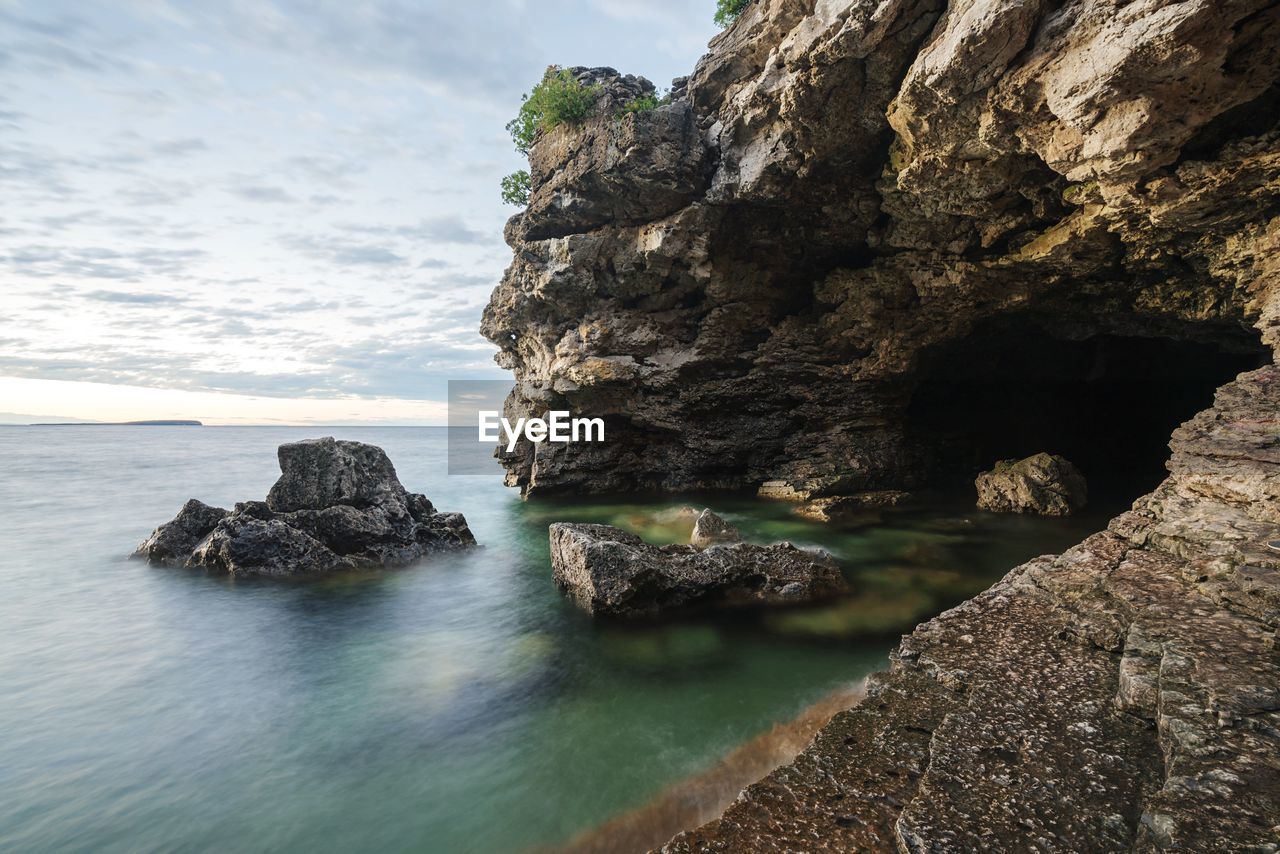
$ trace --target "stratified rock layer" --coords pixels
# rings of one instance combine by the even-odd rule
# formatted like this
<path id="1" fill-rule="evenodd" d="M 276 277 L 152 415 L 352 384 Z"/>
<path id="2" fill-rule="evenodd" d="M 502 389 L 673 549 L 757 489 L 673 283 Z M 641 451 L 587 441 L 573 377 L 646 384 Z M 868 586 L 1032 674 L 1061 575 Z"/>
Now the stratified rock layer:
<path id="1" fill-rule="evenodd" d="M 370 567 L 405 566 L 428 553 L 473 545 L 475 541 L 461 514 L 437 512 L 425 496 L 406 491 L 388 457 L 380 448 L 362 443 L 324 438 L 280 445 L 278 455 L 282 475 L 270 490 L 267 500 L 237 503 L 233 511 L 209 507 L 196 500 L 188 501 L 174 520 L 161 525 L 134 553 L 160 565 L 199 567 L 240 576 L 286 576 L 316 574 Z"/>
<path id="2" fill-rule="evenodd" d="M 1280 531 L 1280 369 L 1266 367 L 1220 389 L 1215 406 L 1186 423 L 1174 436 L 1170 478 L 1107 528 L 1059 557 L 1041 557 L 1015 569 L 988 591 L 917 628 L 892 655 L 892 669 L 873 678 L 867 700 L 836 717 L 797 760 L 748 788 L 720 819 L 674 838 L 663 851 L 1184 851 L 1275 852 L 1280 841 L 1280 555 L 1265 547 Z"/>
<path id="3" fill-rule="evenodd" d="M 1267 0 L 1008 2 L 1001 0 L 757 0 L 718 38 L 668 107 L 619 117 L 612 93 L 584 125 L 559 127 L 531 147 L 532 203 L 506 229 L 515 255 L 484 316 L 482 329 L 518 382 L 507 406 L 511 418 L 561 409 L 607 418 L 609 441 L 590 445 L 520 444 L 503 459 L 510 483 L 530 492 L 751 488 L 775 480 L 806 499 L 912 486 L 961 453 L 939 445 L 936 425 L 913 423 L 934 373 L 961 369 L 998 386 L 1004 371 L 1050 369 L 1047 364 L 944 355 L 949 348 L 1020 336 L 1098 349 L 1060 379 L 1088 380 L 1106 361 L 1104 338 L 1198 342 L 1211 350 L 1256 355 L 1280 336 L 1280 293 L 1275 286 L 1280 244 L 1280 11 Z M 976 448 L 970 477 L 999 459 L 1039 449 Z M 579 75 L 626 93 L 639 86 L 604 69 L 578 69 Z M 1262 362 L 1248 361 L 1211 384 Z"/>
<path id="4" fill-rule="evenodd" d="M 765 546 L 743 543 L 712 545 L 702 550 L 686 545 L 654 546 L 619 528 L 601 524 L 555 523 L 550 526 L 550 547 L 554 581 L 582 608 L 592 614 L 625 617 L 645 617 L 695 605 L 774 604 L 801 603 L 843 592 L 846 585 L 836 563 L 828 555 L 801 550 L 787 543 Z"/>
<path id="5" fill-rule="evenodd" d="M 797 762 L 750 788 L 722 819 L 674 840 L 668 849 L 734 851 L 1272 851 L 1280 839 L 1277 640 L 1280 564 L 1263 542 L 1280 538 L 1280 378 L 1270 364 L 1280 337 L 1280 7 L 1270 0 L 1069 0 L 1057 3 L 1004 0 L 754 0 L 677 89 L 669 113 L 618 120 L 607 106 L 583 126 L 543 137 L 531 151 L 536 200 L 548 175 L 576 176 L 554 190 L 594 213 L 574 226 L 540 203 L 509 222 L 513 261 L 487 308 L 482 327 L 516 377 L 509 418 L 558 408 L 607 418 L 609 442 L 575 447 L 522 444 L 503 458 L 509 482 L 527 492 L 743 488 L 804 502 L 883 489 L 905 489 L 1054 447 L 1090 478 L 1107 471 L 1051 439 L 1094 433 L 1083 451 L 1121 443 L 1148 409 L 1190 385 L 1198 365 L 1213 361 L 1218 403 L 1176 432 L 1171 477 L 1106 530 L 1061 556 L 1028 562 L 982 596 L 926 624 L 906 639 L 868 701 L 836 718 Z M 1103 378 L 1139 395 L 1081 411 L 1091 392 L 1069 399 L 1044 390 L 1096 385 Z M 650 157 L 612 152 L 604 140 L 661 140 Z M 1170 412 L 1159 435 L 1207 404 L 1207 396 Z M 686 110 L 698 134 L 676 133 Z"/>

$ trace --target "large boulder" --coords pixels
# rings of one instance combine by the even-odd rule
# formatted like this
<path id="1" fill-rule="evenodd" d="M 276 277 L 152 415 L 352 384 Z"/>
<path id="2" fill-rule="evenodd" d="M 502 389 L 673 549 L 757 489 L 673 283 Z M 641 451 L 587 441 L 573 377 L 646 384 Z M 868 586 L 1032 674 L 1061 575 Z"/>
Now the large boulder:
<path id="1" fill-rule="evenodd" d="M 978 494 L 977 506 L 983 509 L 1000 512 L 1030 513 L 1053 516 L 1066 516 L 1084 507 L 1087 501 L 1087 488 L 1085 479 L 1078 469 L 1062 456 L 1040 453 L 1023 459 L 1001 461 L 990 471 L 979 474 L 975 482 Z"/>
<path id="2" fill-rule="evenodd" d="M 204 568 L 241 576 L 292 576 L 373 567 L 405 566 L 430 552 L 471 546 L 476 542 L 461 514 L 437 512 L 426 496 L 406 491 L 388 457 L 380 448 L 362 443 L 324 438 L 281 445 L 277 453 L 282 473 L 264 501 L 241 502 L 231 512 L 189 500 L 174 520 L 159 527 L 134 553 L 155 564 Z"/>
<path id="3" fill-rule="evenodd" d="M 847 588 L 836 562 L 827 554 L 803 551 L 786 542 L 767 546 L 742 543 L 712 546 L 701 551 L 687 545 L 655 546 L 643 542 L 639 537 L 612 526 L 596 524 L 555 523 L 550 526 L 550 544 L 554 580 L 582 608 L 592 614 L 627 617 L 652 616 L 666 610 L 701 604 L 751 604 L 798 603 L 833 595 Z"/>

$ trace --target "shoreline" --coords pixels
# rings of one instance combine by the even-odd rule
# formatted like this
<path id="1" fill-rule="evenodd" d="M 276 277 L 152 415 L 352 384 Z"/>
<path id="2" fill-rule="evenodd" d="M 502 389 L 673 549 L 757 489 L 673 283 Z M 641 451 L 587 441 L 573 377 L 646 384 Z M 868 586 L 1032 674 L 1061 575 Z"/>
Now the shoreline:
<path id="1" fill-rule="evenodd" d="M 668 786 L 645 804 L 617 815 L 594 827 L 580 833 L 564 845 L 533 849 L 540 854 L 630 854 L 658 848 L 679 833 L 713 820 L 728 808 L 745 788 L 793 761 L 837 714 L 855 706 L 866 697 L 865 679 L 835 691 L 806 707 L 794 718 L 774 725 L 731 750 L 708 769 Z"/>

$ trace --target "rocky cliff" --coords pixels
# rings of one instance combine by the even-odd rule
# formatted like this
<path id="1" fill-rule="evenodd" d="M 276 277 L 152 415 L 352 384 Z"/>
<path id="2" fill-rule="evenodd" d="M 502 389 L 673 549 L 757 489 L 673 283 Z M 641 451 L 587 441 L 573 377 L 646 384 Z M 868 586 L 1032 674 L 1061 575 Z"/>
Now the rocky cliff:
<path id="1" fill-rule="evenodd" d="M 1276 852 L 1280 833 L 1280 550 L 1280 402 L 1280 150 L 1280 4 L 1251 0 L 1067 0 L 755 0 L 659 109 L 620 117 L 606 104 L 581 127 L 559 127 L 532 146 L 532 202 L 507 225 L 515 256 L 485 315 L 483 328 L 518 381 L 507 407 L 518 415 L 561 407 L 609 419 L 608 443 L 583 447 L 522 445 L 504 459 L 510 483 L 530 492 L 763 487 L 771 494 L 804 499 L 931 483 L 1044 450 L 1064 454 L 1093 482 L 1147 454 L 1159 466 L 1175 425 L 1169 477 L 1102 532 L 1064 554 L 1028 562 L 985 593 L 915 630 L 860 706 L 836 717 L 796 761 L 749 788 L 721 819 L 673 839 L 667 850 L 1113 851 L 1166 849 Z"/>
<path id="2" fill-rule="evenodd" d="M 1058 408 L 991 399 L 973 407 L 947 390 L 974 384 L 1039 386 L 1121 376 L 1136 363 L 1183 373 L 1216 364 L 1202 400 L 1158 426 L 1160 433 L 1208 403 L 1208 393 L 1280 342 L 1280 300 L 1276 297 L 1280 90 L 1280 9 L 1267 2 L 1037 2 L 905 0 L 757 0 L 719 37 L 667 106 L 619 115 L 616 102 L 651 85 L 598 68 L 584 73 L 607 86 L 594 118 L 541 135 L 531 149 L 531 204 L 506 229 L 515 257 L 484 315 L 483 329 L 518 382 L 508 406 L 516 415 L 562 407 L 609 419 L 608 443 L 587 448 L 524 444 L 504 460 L 511 483 L 529 491 L 754 487 L 775 480 L 805 497 L 912 484 L 959 458 L 977 465 L 1051 449 L 1088 468 L 1055 432 L 1114 413 L 1083 411 L 1062 394 Z M 985 419 L 1019 424 L 1003 447 L 979 447 Z"/>

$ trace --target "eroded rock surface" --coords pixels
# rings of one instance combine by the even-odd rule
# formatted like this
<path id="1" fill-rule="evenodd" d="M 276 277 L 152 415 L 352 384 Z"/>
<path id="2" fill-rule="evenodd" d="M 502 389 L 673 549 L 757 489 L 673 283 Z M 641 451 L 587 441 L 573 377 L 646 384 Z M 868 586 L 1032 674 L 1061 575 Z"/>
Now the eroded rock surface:
<path id="1" fill-rule="evenodd" d="M 998 512 L 1029 513 L 1053 516 L 1067 516 L 1083 508 L 1087 502 L 1087 485 L 1084 477 L 1072 463 L 1061 456 L 1042 453 L 1019 460 L 1000 461 L 991 471 L 981 473 L 975 480 L 978 508 Z"/>
<path id="2" fill-rule="evenodd" d="M 282 473 L 264 501 L 239 502 L 232 511 L 209 507 L 194 499 L 186 503 L 176 518 L 156 529 L 134 554 L 161 565 L 199 567 L 241 576 L 293 576 L 372 567 L 405 566 L 428 553 L 474 545 L 475 541 L 461 514 L 438 512 L 424 495 L 407 492 L 400 482 L 388 457 L 380 448 L 363 443 L 325 438 L 281 445 L 277 453 Z"/>
<path id="3" fill-rule="evenodd" d="M 846 586 L 836 562 L 825 554 L 801 550 L 787 543 L 764 546 L 745 543 L 712 546 L 702 550 L 689 545 L 654 546 L 619 528 L 600 524 L 555 523 L 550 526 L 550 546 L 554 579 L 582 609 L 597 615 L 629 617 L 653 616 L 664 611 L 704 604 L 769 604 L 800 603 L 842 592 Z"/>
<path id="4" fill-rule="evenodd" d="M 1026 388 L 1065 387 L 1125 376 L 1138 343 L 1173 342 L 1193 355 L 1162 375 L 1164 349 L 1151 350 L 1137 375 L 1165 383 L 1146 390 L 1150 404 L 1187 380 L 1202 355 L 1216 361 L 1217 404 L 1175 433 L 1171 477 L 1103 532 L 1059 557 L 1030 561 L 986 593 L 924 625 L 906 639 L 867 702 L 837 717 L 795 763 L 751 787 L 722 818 L 672 841 L 669 851 L 1159 851 L 1276 851 L 1280 839 L 1277 640 L 1280 565 L 1264 541 L 1280 538 L 1280 379 L 1272 363 L 1280 331 L 1280 8 L 1269 0 L 1070 0 L 1056 3 L 995 0 L 754 0 L 674 92 L 673 113 L 688 108 L 697 139 L 655 128 L 662 155 L 636 170 L 636 196 L 662 185 L 661 202 L 635 207 L 600 197 L 575 227 L 536 204 L 509 223 L 513 261 L 487 308 L 482 327 L 516 377 L 509 417 L 566 409 L 607 418 L 609 442 L 582 448 L 524 444 L 503 459 L 510 484 L 534 492 L 749 488 L 797 503 L 928 483 L 949 466 L 970 479 L 999 460 L 1054 446 L 1094 477 L 1084 458 L 1041 437 L 1032 448 L 985 447 L 969 427 L 994 405 L 1039 433 L 1073 418 L 1101 444 L 1128 431 L 1125 415 L 1098 409 L 1082 420 L 1072 406 L 965 396 L 1016 379 Z M 608 174 L 611 195 L 632 192 L 619 157 L 565 158 L 568 142 L 550 134 L 532 147 L 534 180 L 571 168 Z M 606 109 L 569 135 L 584 141 L 633 138 Z M 601 192 L 596 178 L 555 190 Z M 1204 399 L 1178 413 L 1171 426 L 1208 404 Z"/>
<path id="5" fill-rule="evenodd" d="M 672 839 L 665 852 L 769 850 L 840 851 L 1276 851 L 1280 838 L 1280 555 L 1265 548 L 1280 528 L 1280 368 L 1249 373 L 1219 391 L 1215 405 L 1176 431 L 1169 479 L 1102 531 L 1058 557 L 1041 557 L 1017 568 L 986 592 L 917 628 L 892 655 L 892 669 L 873 678 L 867 700 L 834 718 L 797 760 L 748 788 L 719 819 Z"/>
<path id="6" fill-rule="evenodd" d="M 1103 363 L 1102 342 L 1108 336 L 1198 342 L 1227 353 L 1260 354 L 1259 336 L 1274 344 L 1280 331 L 1280 12 L 1267 0 L 1077 0 L 1065 3 L 936 0 L 756 0 L 675 91 L 669 107 L 619 119 L 613 97 L 581 127 L 561 127 L 534 143 L 532 204 L 509 223 L 513 261 L 487 307 L 482 329 L 518 383 L 507 405 L 511 418 L 558 408 L 607 418 L 609 442 L 577 447 L 523 443 L 504 459 L 510 483 L 530 492 L 753 488 L 775 480 L 799 500 L 910 486 L 927 479 L 955 447 L 939 447 L 937 430 L 912 424 L 916 393 L 942 367 L 980 372 L 1013 368 L 939 356 L 948 347 L 1014 334 L 1058 342 L 1095 342 L 1098 363 L 1086 360 L 1073 377 L 1086 380 Z M 1014 451 L 995 449 L 973 465 L 968 478 Z M 625 78 L 589 69 L 592 78 L 629 90 Z"/>
<path id="7" fill-rule="evenodd" d="M 695 547 L 701 549 L 718 544 L 739 542 L 742 538 L 740 531 L 721 517 L 709 509 L 705 509 L 700 512 L 695 520 L 690 542 Z"/>

